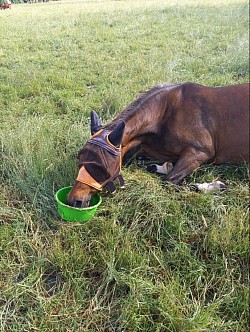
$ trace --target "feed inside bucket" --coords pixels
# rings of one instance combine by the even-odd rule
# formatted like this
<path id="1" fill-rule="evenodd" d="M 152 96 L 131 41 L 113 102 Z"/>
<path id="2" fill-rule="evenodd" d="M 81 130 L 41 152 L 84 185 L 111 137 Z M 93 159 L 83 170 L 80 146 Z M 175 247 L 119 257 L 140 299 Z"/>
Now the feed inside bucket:
<path id="1" fill-rule="evenodd" d="M 69 192 L 72 188 L 71 186 L 60 189 L 55 195 L 55 198 L 57 202 L 58 206 L 58 212 L 61 218 L 67 221 L 84 222 L 89 220 L 95 215 L 97 208 L 101 203 L 102 201 L 101 196 L 97 193 L 91 198 L 90 202 L 90 206 L 86 208 L 77 208 L 67 205 L 67 196 Z"/>

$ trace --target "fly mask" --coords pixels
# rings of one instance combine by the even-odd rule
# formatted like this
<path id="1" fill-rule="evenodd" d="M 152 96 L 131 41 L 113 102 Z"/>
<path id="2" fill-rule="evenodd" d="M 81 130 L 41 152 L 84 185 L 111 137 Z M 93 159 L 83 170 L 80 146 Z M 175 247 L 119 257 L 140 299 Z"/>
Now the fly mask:
<path id="1" fill-rule="evenodd" d="M 108 188 L 112 194 L 116 191 L 116 187 L 113 180 L 117 179 L 121 188 L 125 187 L 124 186 L 124 180 L 121 174 L 120 176 L 121 166 L 121 145 L 117 147 L 111 143 L 109 139 L 110 130 L 102 129 L 97 132 L 87 141 L 85 146 L 93 150 L 94 145 L 97 150 L 99 162 L 85 160 L 87 161 L 80 162 L 79 167 L 80 167 L 77 179 L 76 180 L 100 191 L 105 187 L 109 187 Z"/>

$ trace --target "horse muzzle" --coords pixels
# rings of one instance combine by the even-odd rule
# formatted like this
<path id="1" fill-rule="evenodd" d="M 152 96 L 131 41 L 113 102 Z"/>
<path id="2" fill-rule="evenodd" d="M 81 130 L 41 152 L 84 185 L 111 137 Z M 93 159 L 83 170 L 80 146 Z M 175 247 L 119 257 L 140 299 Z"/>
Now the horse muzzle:
<path id="1" fill-rule="evenodd" d="M 85 208 L 89 207 L 90 201 L 91 200 L 84 200 L 86 201 L 79 200 L 75 200 L 73 204 L 74 207 L 77 208 Z"/>
<path id="2" fill-rule="evenodd" d="M 92 197 L 97 191 L 97 190 L 93 188 L 86 184 L 78 183 L 80 182 L 76 181 L 73 186 L 67 197 L 67 203 L 72 206 L 78 208 L 84 208 L 89 207 L 90 201 Z"/>

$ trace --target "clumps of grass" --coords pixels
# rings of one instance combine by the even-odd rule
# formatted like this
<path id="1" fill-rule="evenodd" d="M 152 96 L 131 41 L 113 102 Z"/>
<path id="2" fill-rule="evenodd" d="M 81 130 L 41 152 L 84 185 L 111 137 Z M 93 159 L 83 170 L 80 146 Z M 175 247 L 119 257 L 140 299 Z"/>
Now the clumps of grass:
<path id="1" fill-rule="evenodd" d="M 8 283 L 3 284 L 3 296 L 2 309 L 8 316 L 4 327 L 15 328 L 26 327 L 29 322 L 34 328 L 55 329 L 63 317 L 65 329 L 82 327 L 87 330 L 114 330 L 119 331 L 130 330 L 135 331 L 146 330 L 187 331 L 201 327 L 220 331 L 237 328 L 244 325 L 247 318 L 247 301 L 248 295 L 246 283 L 247 274 L 246 259 L 246 252 L 240 252 L 236 255 L 218 239 L 217 229 L 224 226 L 224 221 L 228 220 L 227 230 L 237 223 L 228 217 L 231 192 L 218 195 L 204 195 L 186 190 L 177 191 L 174 185 L 163 188 L 160 179 L 133 167 L 123 171 L 128 182 L 125 191 L 120 191 L 112 199 L 107 195 L 104 199 L 104 203 L 94 220 L 81 226 L 72 224 L 62 223 L 52 232 L 49 227 L 45 227 L 28 211 L 17 214 L 18 234 L 16 230 L 16 222 L 12 223 L 11 228 L 2 239 L 2 247 L 6 257 L 17 262 L 11 269 L 6 265 L 3 276 L 8 278 Z M 242 236 L 242 243 L 247 241 L 245 230 L 245 216 L 241 213 L 238 219 L 239 227 L 234 228 L 234 234 Z M 239 198 L 239 209 L 245 210 L 245 196 Z M 231 238 L 231 248 L 235 247 Z"/>
<path id="2" fill-rule="evenodd" d="M 65 330 L 72 328 L 77 330 L 81 326 L 87 330 L 141 331 L 146 330 L 189 331 L 200 327 L 218 331 L 237 329 L 246 325 L 248 314 L 247 306 L 248 296 L 247 286 L 248 226 L 246 170 L 244 166 L 239 167 L 237 175 L 233 166 L 217 167 L 206 166 L 190 176 L 190 180 L 200 181 L 213 179 L 220 174 L 226 174 L 229 185 L 228 191 L 212 195 L 197 193 L 185 187 L 181 188 L 171 185 L 163 185 L 162 179 L 147 173 L 133 164 L 123 171 L 126 181 L 126 189 L 118 191 L 114 197 L 104 194 L 104 202 L 93 221 L 82 226 L 52 221 L 52 216 L 47 212 L 46 223 L 41 221 L 33 204 L 28 195 L 13 208 L 16 204 L 9 192 L 2 193 L 2 200 L 5 206 L 9 200 L 9 209 L 4 207 L 1 242 L 3 267 L 1 275 L 2 296 L 1 309 L 8 318 L 4 320 L 4 328 L 16 329 L 33 327 L 46 330 L 56 329 L 63 317 Z M 44 119 L 43 126 L 54 126 Z M 25 187 L 20 186 L 21 192 L 25 192 Z M 24 139 L 26 134 L 19 134 Z"/>
<path id="3" fill-rule="evenodd" d="M 106 260 L 110 277 L 113 281 L 113 291 L 124 290 L 126 300 L 122 304 L 121 315 L 122 327 L 137 330 L 156 327 L 168 330 L 187 331 L 195 326 L 206 326 L 213 330 L 219 329 L 226 326 L 221 308 L 230 302 L 235 320 L 231 325 L 236 327 L 238 319 L 244 321 L 247 316 L 247 305 L 241 312 L 234 298 L 237 292 L 247 301 L 247 289 L 244 281 L 247 276 L 247 269 L 244 270 L 241 281 L 239 279 L 239 270 L 234 268 L 235 264 L 242 268 L 242 264 L 247 266 L 247 251 L 238 251 L 239 256 L 234 254 L 222 241 L 217 239 L 218 234 L 213 231 L 219 227 L 217 220 L 226 228 L 241 237 L 240 241 L 245 249 L 248 242 L 248 235 L 245 231 L 247 226 L 247 215 L 243 215 L 236 220 L 225 207 L 227 198 L 231 193 L 215 195 L 205 195 L 184 190 L 180 192 L 173 186 L 163 189 L 159 180 L 139 170 L 134 169 L 127 174 L 128 179 L 126 195 L 121 192 L 111 200 L 107 198 L 105 211 L 100 211 L 104 217 L 109 215 L 109 221 L 105 219 L 104 223 L 112 224 L 109 242 Z M 238 240 L 231 237 L 224 233 L 225 237 L 230 239 L 231 248 L 236 248 Z M 241 201 L 241 208 L 245 210 L 245 196 Z M 238 221 L 237 231 L 232 225 Z M 225 225 L 226 220 L 230 220 L 231 225 Z M 115 300 L 120 297 L 116 293 Z"/>

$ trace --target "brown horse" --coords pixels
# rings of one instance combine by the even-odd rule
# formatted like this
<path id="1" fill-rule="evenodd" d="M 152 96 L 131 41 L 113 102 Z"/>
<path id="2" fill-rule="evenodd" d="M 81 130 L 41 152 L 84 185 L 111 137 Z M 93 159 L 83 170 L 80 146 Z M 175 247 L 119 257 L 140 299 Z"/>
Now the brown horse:
<path id="1" fill-rule="evenodd" d="M 11 1 L 10 3 L 6 2 L 0 4 L 0 8 L 1 10 L 4 9 L 11 9 Z"/>
<path id="2" fill-rule="evenodd" d="M 92 138 L 87 142 L 79 153 L 79 174 L 68 196 L 68 203 L 74 206 L 81 207 L 87 206 L 92 195 L 107 185 L 114 189 L 113 180 L 118 177 L 121 187 L 124 181 L 120 175 L 121 162 L 125 154 L 136 146 L 140 145 L 145 155 L 164 162 L 170 161 L 176 164 L 166 177 L 167 181 L 177 184 L 186 176 L 206 162 L 217 164 L 226 163 L 238 163 L 242 161 L 249 161 L 249 84 L 243 84 L 213 88 L 191 83 L 182 84 L 157 86 L 144 93 L 127 107 L 110 123 L 103 127 L 98 116 L 95 112 L 91 112 L 91 130 Z"/>

